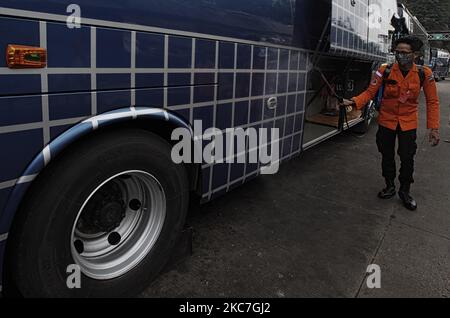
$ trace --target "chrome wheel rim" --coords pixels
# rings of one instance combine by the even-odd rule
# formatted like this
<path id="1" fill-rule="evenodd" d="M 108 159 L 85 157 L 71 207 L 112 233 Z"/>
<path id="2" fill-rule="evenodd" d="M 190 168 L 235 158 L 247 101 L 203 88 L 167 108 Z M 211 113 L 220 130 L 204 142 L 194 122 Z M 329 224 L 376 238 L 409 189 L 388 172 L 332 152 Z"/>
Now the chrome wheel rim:
<path id="1" fill-rule="evenodd" d="M 112 279 L 124 275 L 140 263 L 148 254 L 154 246 L 160 236 L 166 216 L 166 199 L 162 186 L 155 177 L 145 171 L 133 170 L 119 173 L 101 183 L 87 198 L 79 211 L 72 228 L 71 239 L 71 251 L 74 261 L 79 265 L 82 272 L 88 277 L 99 280 Z"/>

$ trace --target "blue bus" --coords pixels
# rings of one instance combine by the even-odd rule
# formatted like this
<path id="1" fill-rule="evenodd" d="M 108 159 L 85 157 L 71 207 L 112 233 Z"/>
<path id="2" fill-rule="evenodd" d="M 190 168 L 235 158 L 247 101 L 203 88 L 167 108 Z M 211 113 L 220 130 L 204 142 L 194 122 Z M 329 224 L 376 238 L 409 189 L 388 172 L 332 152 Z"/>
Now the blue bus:
<path id="1" fill-rule="evenodd" d="M 201 121 L 204 130 L 213 126 L 221 131 L 231 128 L 276 128 L 279 132 L 280 163 L 295 158 L 302 152 L 347 129 L 365 132 L 373 115 L 372 102 L 362 111 L 337 109 L 337 96 L 350 97 L 364 90 L 369 83 L 373 71 L 385 61 L 390 50 L 391 18 L 398 8 L 395 0 L 190 0 L 115 0 L 78 1 L 58 0 L 0 0 L 0 48 L 4 55 L 0 62 L 0 285 L 4 294 L 17 294 L 29 297 L 66 297 L 131 296 L 137 294 L 156 277 L 168 260 L 184 224 L 190 201 L 206 202 L 224 194 L 261 174 L 263 166 L 257 162 L 176 164 L 171 160 L 172 132 L 179 127 L 192 132 L 194 121 Z M 76 272 L 81 274 L 81 289 L 77 285 Z M 245 157 L 255 150 L 246 145 Z"/>

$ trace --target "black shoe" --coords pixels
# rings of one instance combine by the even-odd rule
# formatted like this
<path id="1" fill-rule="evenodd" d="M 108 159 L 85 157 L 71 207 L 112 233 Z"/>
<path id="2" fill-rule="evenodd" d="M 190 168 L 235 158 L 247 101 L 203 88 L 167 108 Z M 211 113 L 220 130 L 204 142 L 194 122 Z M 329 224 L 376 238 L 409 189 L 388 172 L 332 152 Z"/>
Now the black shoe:
<path id="1" fill-rule="evenodd" d="M 400 190 L 398 194 L 403 203 L 403 204 L 408 210 L 413 211 L 417 210 L 417 205 L 416 201 L 412 198 L 409 192 L 409 191 Z"/>
<path id="2" fill-rule="evenodd" d="M 396 189 L 394 181 L 386 180 L 386 188 L 382 190 L 382 191 L 378 193 L 378 197 L 381 199 L 389 199 L 395 196 L 396 192 Z"/>

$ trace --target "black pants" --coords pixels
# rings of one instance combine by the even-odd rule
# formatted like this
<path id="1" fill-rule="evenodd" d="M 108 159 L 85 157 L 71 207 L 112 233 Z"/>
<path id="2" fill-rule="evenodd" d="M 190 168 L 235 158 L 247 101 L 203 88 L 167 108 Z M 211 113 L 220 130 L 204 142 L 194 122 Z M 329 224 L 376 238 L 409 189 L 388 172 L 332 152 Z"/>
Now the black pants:
<path id="1" fill-rule="evenodd" d="M 381 126 L 380 126 L 376 136 L 378 149 L 382 156 L 382 170 L 384 179 L 395 180 L 396 176 L 395 147 L 397 136 L 398 138 L 398 154 L 401 160 L 401 166 L 399 180 L 401 184 L 407 186 L 414 182 L 413 176 L 414 172 L 414 159 L 417 149 L 417 145 L 416 141 L 417 137 L 417 130 L 401 131 L 400 124 L 395 131 Z"/>

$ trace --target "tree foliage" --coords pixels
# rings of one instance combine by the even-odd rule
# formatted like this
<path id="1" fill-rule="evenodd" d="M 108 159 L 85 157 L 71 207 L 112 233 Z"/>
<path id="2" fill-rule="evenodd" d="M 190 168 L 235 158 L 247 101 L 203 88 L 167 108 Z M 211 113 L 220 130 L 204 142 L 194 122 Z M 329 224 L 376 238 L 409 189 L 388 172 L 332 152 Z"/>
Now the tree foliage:
<path id="1" fill-rule="evenodd" d="M 450 31 L 450 0 L 404 0 L 402 1 L 412 14 L 416 16 L 426 29 L 428 32 L 435 31 Z M 432 43 L 432 46 L 444 47 L 450 50 L 450 42 L 443 42 L 437 41 Z"/>

